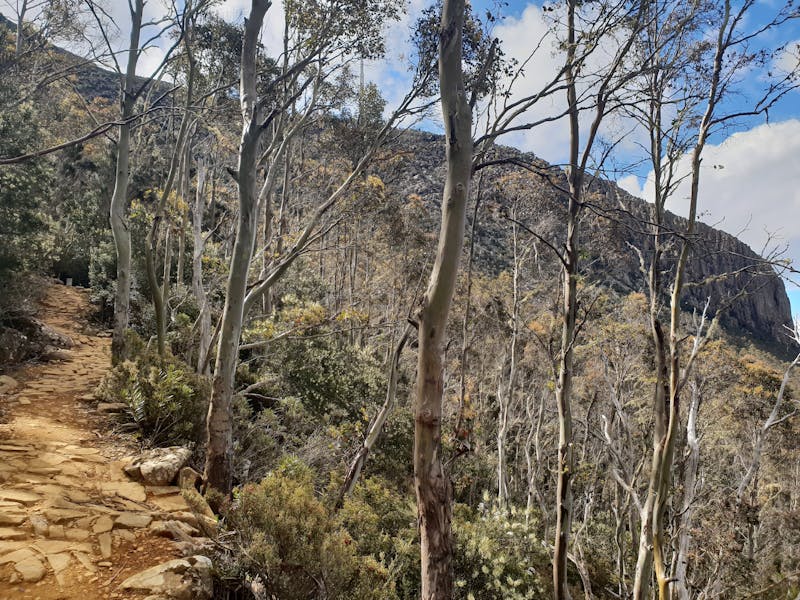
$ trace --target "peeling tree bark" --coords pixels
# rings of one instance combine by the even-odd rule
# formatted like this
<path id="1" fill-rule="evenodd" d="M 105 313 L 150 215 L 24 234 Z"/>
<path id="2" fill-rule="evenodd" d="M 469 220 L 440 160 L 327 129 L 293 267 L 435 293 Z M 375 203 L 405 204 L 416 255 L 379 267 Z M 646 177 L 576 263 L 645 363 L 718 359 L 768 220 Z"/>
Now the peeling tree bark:
<path id="1" fill-rule="evenodd" d="M 441 458 L 441 424 L 443 388 L 443 360 L 445 332 L 464 241 L 466 207 L 472 171 L 472 111 L 466 95 L 462 67 L 462 35 L 465 12 L 465 0 L 444 0 L 439 43 L 439 72 L 443 120 L 445 124 L 447 172 L 442 203 L 442 220 L 436 257 L 419 316 L 419 343 L 415 407 L 414 475 L 420 532 L 422 600 L 449 600 L 452 596 L 451 484 Z"/>

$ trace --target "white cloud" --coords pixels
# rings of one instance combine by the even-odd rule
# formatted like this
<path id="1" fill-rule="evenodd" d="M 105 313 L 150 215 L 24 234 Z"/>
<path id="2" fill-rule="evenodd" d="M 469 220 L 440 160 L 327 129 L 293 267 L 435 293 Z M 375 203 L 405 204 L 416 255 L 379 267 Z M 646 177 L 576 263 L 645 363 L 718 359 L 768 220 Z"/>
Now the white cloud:
<path id="1" fill-rule="evenodd" d="M 624 190 L 637 197 L 644 197 L 644 193 L 639 178 L 635 175 L 628 175 L 617 180 L 617 185 Z"/>
<path id="2" fill-rule="evenodd" d="M 542 8 L 531 2 L 518 18 L 506 18 L 493 34 L 500 39 L 502 47 L 508 57 L 516 59 L 521 64 L 526 61 L 523 77 L 514 82 L 511 101 L 535 95 L 551 83 L 565 63 L 566 55 L 559 42 L 566 37 L 563 30 L 565 18 L 552 12 L 545 13 Z M 541 124 L 530 130 L 511 134 L 500 139 L 500 143 L 512 145 L 535 154 L 552 163 L 562 164 L 567 161 L 570 136 L 569 125 L 565 116 L 557 120 Z M 582 75 L 577 84 L 579 96 L 589 101 L 600 77 L 605 74 L 622 46 L 627 41 L 624 30 L 615 35 L 604 35 L 600 43 L 586 59 Z M 647 136 L 630 117 L 620 114 L 605 116 L 598 133 L 604 141 L 616 143 L 616 155 L 639 154 Z M 555 116 L 564 111 L 567 103 L 566 91 L 560 90 L 538 102 L 517 120 L 518 124 L 534 122 Z M 581 134 L 584 140 L 594 114 L 589 110 L 582 110 L 580 116 Z M 587 23 L 591 23 L 591 13 L 582 17 Z M 590 6 L 585 11 L 597 10 Z"/>
<path id="3" fill-rule="evenodd" d="M 387 103 L 385 112 L 387 116 L 394 110 L 409 91 L 412 73 L 409 69 L 409 58 L 413 50 L 411 43 L 411 35 L 414 27 L 423 10 L 428 4 L 428 0 L 407 0 L 404 13 L 400 17 L 398 21 L 385 24 L 384 29 L 386 54 L 382 59 L 365 62 L 365 78 L 377 85 Z"/>
<path id="4" fill-rule="evenodd" d="M 518 18 L 507 18 L 496 29 L 494 33 L 501 41 L 503 50 L 509 58 L 513 58 L 522 63 L 528 59 L 534 47 L 541 43 L 539 49 L 525 66 L 523 76 L 514 84 L 512 100 L 535 94 L 544 88 L 555 76 L 564 63 L 564 56 L 558 49 L 549 23 L 546 19 L 541 8 L 530 3 Z M 553 162 L 563 161 L 569 146 L 569 133 L 567 123 L 563 120 L 544 124 L 530 131 L 512 134 L 501 139 L 501 143 L 512 145 L 527 151 L 533 151 L 539 156 Z M 565 95 L 560 92 L 537 103 L 524 117 L 524 121 L 532 121 L 552 115 L 563 108 L 565 101 Z"/>
<path id="5" fill-rule="evenodd" d="M 800 154 L 800 120 L 792 119 L 783 122 L 761 125 L 746 131 L 735 133 L 718 145 L 710 145 L 706 147 L 702 164 L 698 208 L 701 220 L 740 238 L 758 252 L 769 242 L 773 248 L 777 245 L 788 245 L 787 258 L 792 258 L 796 266 L 800 266 L 800 170 L 797 165 Z M 620 187 L 649 201 L 654 197 L 651 174 L 642 186 L 634 175 L 618 180 Z M 688 212 L 689 182 L 684 179 L 666 208 L 684 217 Z M 681 162 L 680 173 L 689 173 L 689 160 L 687 156 Z"/>
<path id="6" fill-rule="evenodd" d="M 229 22 L 241 22 L 243 18 L 247 17 L 251 4 L 251 0 L 226 0 L 216 5 L 211 9 L 219 16 Z"/>
<path id="7" fill-rule="evenodd" d="M 794 72 L 800 67 L 800 40 L 795 40 L 785 44 L 782 52 L 775 58 L 773 66 L 779 73 L 786 74 Z"/>

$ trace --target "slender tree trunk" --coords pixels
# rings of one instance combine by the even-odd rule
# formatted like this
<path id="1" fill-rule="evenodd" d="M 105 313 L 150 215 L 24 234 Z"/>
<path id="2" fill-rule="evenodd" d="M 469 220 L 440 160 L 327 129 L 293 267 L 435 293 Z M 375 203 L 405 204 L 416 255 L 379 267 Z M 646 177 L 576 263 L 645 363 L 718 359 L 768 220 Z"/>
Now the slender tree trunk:
<path id="1" fill-rule="evenodd" d="M 736 497 L 736 505 L 741 505 L 747 489 L 757 476 L 760 466 L 765 438 L 770 429 L 783 420 L 779 416 L 791 374 L 794 369 L 800 362 L 800 355 L 798 355 L 784 372 L 780 386 L 768 418 L 757 432 L 750 461 L 746 470 L 737 488 Z M 795 324 L 795 342 L 800 342 L 800 324 Z"/>
<path id="2" fill-rule="evenodd" d="M 648 597 L 649 579 L 654 568 L 658 587 L 658 600 L 668 600 L 672 579 L 667 572 L 665 551 L 665 511 L 672 487 L 671 483 L 675 445 L 680 422 L 680 379 L 687 376 L 681 363 L 680 346 L 680 301 L 682 296 L 685 271 L 695 227 L 700 171 L 701 155 L 708 131 L 708 123 L 714 108 L 710 102 L 703 120 L 697 142 L 692 153 L 692 173 L 689 215 L 684 239 L 677 261 L 670 299 L 670 322 L 668 352 L 663 330 L 654 309 L 650 310 L 656 356 L 657 378 L 655 398 L 655 425 L 652 464 L 647 498 L 642 516 L 642 533 L 634 589 L 634 600 L 644 600 Z M 655 293 L 651 291 L 651 303 L 658 302 L 659 285 Z M 651 271 L 660 267 L 654 263 L 651 267 Z M 663 207 L 657 199 L 657 205 Z"/>
<path id="3" fill-rule="evenodd" d="M 351 463 L 336 505 L 337 510 L 342 506 L 345 498 L 351 494 L 357 483 L 370 451 L 374 447 L 381 435 L 386 422 L 394 406 L 395 402 L 399 372 L 399 364 L 403 349 L 411 334 L 411 325 L 408 326 L 397 343 L 389 361 L 389 367 L 387 391 L 385 402 L 369 429 L 361 448 Z"/>
<path id="4" fill-rule="evenodd" d="M 539 484 L 543 462 L 542 455 L 541 434 L 544 421 L 545 407 L 547 395 L 542 392 L 535 415 L 534 414 L 532 402 L 535 397 L 532 393 L 526 400 L 526 414 L 530 427 L 526 441 L 525 448 L 526 464 L 528 480 L 526 523 L 529 519 L 535 496 L 539 507 L 543 539 L 550 539 L 550 520 L 546 500 Z"/>
<path id="5" fill-rule="evenodd" d="M 205 194 L 207 167 L 204 159 L 199 159 L 197 167 L 197 183 L 194 207 L 192 213 L 193 246 L 192 267 L 192 288 L 199 311 L 198 321 L 198 345 L 197 368 L 198 373 L 208 374 L 209 368 L 208 353 L 211 346 L 211 312 L 203 282 L 203 275 L 202 262 L 205 245 L 202 226 L 205 206 Z"/>
<path id="6" fill-rule="evenodd" d="M 179 289 L 183 285 L 185 273 L 184 273 L 186 232 L 188 221 L 188 212 L 190 189 L 191 150 L 192 146 L 190 140 L 185 146 L 185 154 L 183 159 L 182 182 L 181 186 L 183 203 L 181 208 L 181 212 L 178 235 L 179 235 L 178 246 L 178 251 L 176 271 L 176 285 Z"/>
<path id="7" fill-rule="evenodd" d="M 462 36 L 465 13 L 465 0 L 444 0 L 441 27 L 439 34 L 439 71 L 443 120 L 445 124 L 447 172 L 442 203 L 442 221 L 436 258 L 419 315 L 419 342 L 415 406 L 414 471 L 420 530 L 422 600 L 451 600 L 453 590 L 452 571 L 451 484 L 442 462 L 441 451 L 441 425 L 443 388 L 443 363 L 445 331 L 455 286 L 464 239 L 466 206 L 471 178 L 473 146 L 472 135 L 472 111 L 466 96 L 462 68 Z"/>
<path id="8" fill-rule="evenodd" d="M 578 219 L 583 183 L 583 172 L 579 164 L 579 142 L 578 101 L 574 70 L 575 54 L 575 2 L 571 0 L 568 7 L 568 54 L 566 71 L 570 126 L 570 169 L 568 175 L 569 191 L 566 240 L 563 269 L 563 284 L 562 333 L 558 380 L 556 387 L 556 399 L 559 427 L 557 477 L 556 522 L 553 563 L 554 596 L 556 600 L 566 600 L 570 598 L 567 583 L 567 564 L 573 505 L 571 484 L 573 472 L 574 457 L 571 407 L 572 379 L 577 306 L 577 290 L 578 256 L 577 243 Z"/>
<path id="9" fill-rule="evenodd" d="M 183 197 L 187 194 L 188 182 L 185 173 L 189 168 L 188 161 L 190 157 L 189 144 L 192 115 L 192 95 L 195 72 L 195 62 L 192 49 L 191 24 L 188 24 L 185 43 L 189 64 L 184 111 L 170 162 L 170 166 L 164 187 L 161 192 L 152 223 L 145 244 L 145 264 L 156 320 L 157 339 L 159 355 L 163 357 L 166 353 L 167 315 L 169 296 L 169 279 L 165 278 L 161 284 L 158 280 L 155 267 L 160 227 L 163 221 L 168 221 L 168 210 L 169 198 L 177 180 L 178 196 Z M 182 259 L 183 247 L 178 259 L 179 270 L 178 285 L 182 280 Z M 181 229 L 183 232 L 184 224 L 182 215 Z"/>
<path id="10" fill-rule="evenodd" d="M 674 560 L 675 566 L 673 570 L 675 582 L 672 595 L 675 600 L 690 600 L 690 594 L 688 586 L 687 577 L 689 562 L 689 553 L 692 541 L 691 531 L 695 506 L 695 490 L 699 465 L 700 448 L 697 433 L 697 420 L 701 399 L 701 392 L 697 382 L 692 382 L 692 398 L 689 410 L 686 431 L 686 442 L 688 451 L 684 468 L 682 506 L 678 517 L 677 534 L 677 548 Z"/>
<path id="11" fill-rule="evenodd" d="M 130 173 L 130 138 L 131 130 L 130 119 L 134 112 L 135 96 L 135 80 L 138 57 L 144 0 L 132 0 L 130 43 L 126 71 L 122 84 L 121 101 L 121 121 L 116 151 L 115 184 L 110 206 L 110 222 L 116 251 L 117 267 L 114 312 L 114 325 L 112 343 L 112 362 L 116 363 L 124 359 L 126 354 L 125 337 L 129 322 L 130 310 L 131 264 L 131 239 L 127 216 L 128 208 L 128 189 Z"/>
<path id="12" fill-rule="evenodd" d="M 498 472 L 498 504 L 503 507 L 507 506 L 509 498 L 506 447 L 510 416 L 513 407 L 516 387 L 517 369 L 517 350 L 519 323 L 519 279 L 521 260 L 518 248 L 518 235 L 516 221 L 516 203 L 512 209 L 512 214 L 514 221 L 512 228 L 513 259 L 511 337 L 509 351 L 509 373 L 505 393 L 502 392 L 502 385 L 498 386 L 498 395 L 499 411 L 497 436 Z"/>
<path id="13" fill-rule="evenodd" d="M 21 55 L 23 50 L 24 38 L 24 20 L 27 12 L 28 4 L 28 0 L 23 0 L 21 5 L 18 11 L 16 29 L 16 33 L 15 54 L 18 59 Z"/>
<path id="14" fill-rule="evenodd" d="M 252 0 L 250 15 L 246 23 L 243 43 L 240 82 L 240 98 L 243 127 L 237 173 L 239 204 L 239 217 L 227 285 L 207 423 L 206 459 L 204 473 L 206 490 L 212 489 L 227 496 L 232 487 L 232 402 L 234 391 L 234 382 L 244 311 L 248 274 L 257 228 L 257 202 L 256 169 L 259 141 L 262 130 L 260 126 L 256 85 L 256 58 L 259 35 L 265 15 L 270 5 L 269 0 Z"/>

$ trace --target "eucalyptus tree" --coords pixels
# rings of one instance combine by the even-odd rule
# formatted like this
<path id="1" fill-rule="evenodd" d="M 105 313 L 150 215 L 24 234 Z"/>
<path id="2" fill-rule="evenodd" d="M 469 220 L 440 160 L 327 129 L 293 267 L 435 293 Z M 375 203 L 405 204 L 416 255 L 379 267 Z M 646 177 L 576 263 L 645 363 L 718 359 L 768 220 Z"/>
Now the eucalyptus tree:
<path id="1" fill-rule="evenodd" d="M 555 397 L 558 414 L 558 455 L 555 504 L 556 520 L 553 559 L 553 575 L 554 597 L 558 600 L 568 598 L 567 569 L 573 513 L 572 481 L 575 468 L 572 409 L 573 383 L 575 366 L 574 353 L 581 327 L 578 292 L 580 248 L 579 225 L 584 206 L 591 201 L 593 175 L 602 171 L 607 152 L 601 148 L 603 133 L 602 126 L 631 99 L 625 85 L 636 76 L 639 67 L 631 57 L 634 39 L 647 20 L 647 2 L 586 3 L 568 0 L 563 14 L 555 10 L 554 28 L 556 35 L 563 35 L 564 64 L 542 93 L 565 92 L 566 98 L 563 111 L 526 123 L 518 121 L 543 95 L 535 95 L 523 102 L 506 103 L 497 122 L 487 133 L 486 139 L 493 140 L 505 130 L 529 129 L 544 122 L 565 117 L 569 132 L 569 148 L 565 178 L 551 182 L 566 199 L 566 232 L 562 250 L 547 243 L 560 262 L 562 278 L 561 339 L 556 365 Z M 540 240 L 547 241 L 530 228 L 525 228 Z M 607 144 L 613 147 L 618 141 L 610 139 Z"/>
<path id="2" fill-rule="evenodd" d="M 150 20 L 145 20 L 146 0 L 132 0 L 128 4 L 130 19 L 130 31 L 127 49 L 123 52 L 116 46 L 116 38 L 119 27 L 102 4 L 93 0 L 83 0 L 96 25 L 100 40 L 96 48 L 103 48 L 95 53 L 99 60 L 114 70 L 120 81 L 119 116 L 117 127 L 115 181 L 110 206 L 110 221 L 116 252 L 117 274 L 115 291 L 112 357 L 115 362 L 125 357 L 125 338 L 130 316 L 131 266 L 131 235 L 128 221 L 131 150 L 131 133 L 137 118 L 137 104 L 163 71 L 174 51 L 181 43 L 181 28 L 164 52 L 162 59 L 153 71 L 143 78 L 136 75 L 140 57 L 161 42 L 182 21 L 183 15 L 174 5 L 175 12 Z M 127 54 L 124 68 L 118 59 L 118 54 Z"/>
<path id="3" fill-rule="evenodd" d="M 207 7 L 209 2 L 202 0 L 195 2 L 187 0 L 179 24 L 183 53 L 186 59 L 186 75 L 182 86 L 185 97 L 182 115 L 171 157 L 165 183 L 160 192 L 152 222 L 145 243 L 145 266 L 154 309 L 158 351 L 162 357 L 166 354 L 167 313 L 169 298 L 171 255 L 171 246 L 168 238 L 165 243 L 164 274 L 160 282 L 156 272 L 156 263 L 161 223 L 166 220 L 168 226 L 167 208 L 170 197 L 177 182 L 182 198 L 188 197 L 188 180 L 190 139 L 196 120 L 194 105 L 195 86 L 198 68 L 194 46 L 194 31 L 198 19 Z M 182 254 L 177 259 L 182 265 Z M 179 273 L 178 280 L 179 285 L 182 279 Z"/>
<path id="4" fill-rule="evenodd" d="M 545 46 L 540 39 L 528 58 L 517 63 L 504 60 L 498 40 L 482 37 L 473 20 L 464 17 L 465 4 L 445 2 L 435 37 L 421 35 L 421 55 L 437 41 L 439 50 L 439 92 L 441 96 L 447 153 L 447 169 L 442 208 L 442 222 L 436 259 L 419 315 L 419 348 L 415 402 L 415 442 L 414 461 L 421 539 L 423 598 L 446 598 L 451 594 L 450 565 L 452 546 L 450 530 L 450 483 L 441 455 L 444 335 L 463 243 L 466 195 L 473 172 L 496 165 L 522 162 L 519 157 L 507 158 L 495 144 L 503 135 L 530 129 L 567 116 L 571 133 L 570 166 L 566 184 L 558 187 L 569 199 L 567 244 L 564 254 L 549 243 L 549 248 L 557 254 L 565 274 L 562 347 L 557 393 L 561 424 L 557 537 L 554 564 L 554 578 L 559 599 L 566 596 L 566 562 L 571 513 L 570 480 L 572 476 L 570 399 L 573 351 L 577 330 L 577 285 L 578 271 L 577 222 L 587 183 L 585 178 L 603 120 L 623 102 L 618 97 L 629 74 L 627 60 L 632 40 L 615 43 L 613 33 L 635 31 L 641 21 L 642 3 L 618 3 L 582 13 L 582 23 L 577 25 L 574 17 L 583 3 L 567 2 L 567 22 L 555 22 L 548 36 L 558 32 L 568 32 L 561 49 L 566 49 L 564 66 L 532 94 L 515 95 L 513 88 L 533 55 Z M 598 48 L 597 39 L 607 35 L 613 49 L 607 65 L 594 72 L 588 60 Z M 533 116 L 532 109 L 540 102 L 565 91 L 567 95 L 567 108 L 557 108 L 544 117 Z M 482 135 L 474 136 L 471 113 L 477 106 L 487 117 Z M 593 117 L 585 138 L 581 138 L 580 114 L 589 111 Z M 504 468 L 498 469 L 498 491 L 502 499 Z M 460 36 L 461 50 L 454 47 L 454 37 Z M 467 167 L 465 153 L 472 154 Z M 535 166 L 523 165 L 535 172 Z"/>
<path id="5" fill-rule="evenodd" d="M 766 35 L 798 14 L 790 1 L 777 9 L 772 18 L 760 19 L 755 16 L 755 1 L 749 0 L 735 5 L 728 0 L 722 3 L 685 3 L 669 1 L 651 3 L 649 25 L 641 31 L 641 48 L 645 68 L 638 84 L 640 103 L 630 105 L 648 134 L 647 157 L 651 165 L 654 201 L 651 206 L 648 287 L 655 382 L 653 397 L 654 431 L 647 495 L 641 510 L 641 528 L 633 594 L 636 600 L 647 598 L 654 569 L 660 600 L 669 598 L 676 578 L 669 570 L 668 552 L 670 547 L 665 524 L 667 508 L 672 496 L 672 474 L 681 423 L 680 402 L 700 350 L 711 335 L 714 323 L 701 322 L 688 349 L 681 325 L 682 303 L 687 285 L 685 270 L 696 245 L 702 158 L 710 137 L 738 119 L 765 114 L 781 98 L 796 86 L 796 72 L 770 73 L 761 90 L 748 96 L 743 107 L 729 103 L 730 98 L 741 93 L 741 76 L 745 70 L 773 61 L 776 52 L 765 44 Z M 679 222 L 679 231 L 667 228 L 665 205 L 676 194 L 683 179 L 689 182 L 687 220 Z M 664 264 L 668 258 L 673 264 L 668 282 L 663 280 Z M 714 299 L 717 314 L 724 309 L 725 299 Z M 709 298 L 702 317 L 712 317 Z M 685 588 L 685 581 L 679 581 L 678 589 Z M 753 268 L 763 272 L 765 264 Z M 685 578 L 684 568 L 676 573 Z"/>
<path id="6" fill-rule="evenodd" d="M 254 0 L 244 33 L 240 69 L 240 100 L 243 125 L 238 168 L 229 170 L 238 185 L 239 215 L 222 316 L 207 424 L 207 447 L 204 477 L 206 488 L 228 493 L 232 486 L 232 402 L 242 327 L 248 314 L 287 272 L 297 259 L 324 234 L 321 224 L 323 218 L 345 195 L 350 186 L 366 169 L 379 147 L 404 115 L 410 112 L 420 84 L 415 86 L 403 99 L 387 121 L 377 132 L 342 182 L 315 207 L 289 245 L 283 249 L 255 279 L 249 277 L 250 265 L 256 252 L 265 252 L 271 240 L 266 240 L 263 248 L 258 247 L 258 219 L 263 214 L 270 220 L 269 197 L 284 165 L 287 148 L 308 122 L 324 108 L 324 94 L 329 82 L 353 59 L 379 56 L 384 51 L 382 29 L 385 22 L 398 16 L 399 7 L 394 1 L 329 0 L 287 3 L 282 55 L 275 62 L 275 73 L 259 85 L 256 66 L 259 33 L 270 4 L 262 0 Z M 260 167 L 265 171 L 260 185 L 256 173 Z"/>
<path id="7" fill-rule="evenodd" d="M 472 173 L 473 150 L 472 109 L 465 86 L 462 62 L 466 6 L 464 0 L 445 0 L 442 7 L 440 28 L 438 33 L 439 81 L 443 122 L 445 126 L 446 164 L 447 171 L 442 200 L 442 220 L 436 257 L 418 317 L 418 344 L 417 378 L 414 407 L 415 426 L 413 459 L 415 488 L 418 506 L 421 554 L 421 596 L 423 600 L 443 600 L 451 598 L 453 592 L 451 514 L 451 484 L 442 462 L 441 447 L 444 342 L 449 311 L 453 296 L 464 239 L 466 207 Z"/>

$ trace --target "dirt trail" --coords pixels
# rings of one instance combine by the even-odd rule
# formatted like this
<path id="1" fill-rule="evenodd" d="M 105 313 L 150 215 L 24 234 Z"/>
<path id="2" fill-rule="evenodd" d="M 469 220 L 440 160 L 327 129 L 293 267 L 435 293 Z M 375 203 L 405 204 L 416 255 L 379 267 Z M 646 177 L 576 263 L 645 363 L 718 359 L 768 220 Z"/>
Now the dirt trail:
<path id="1" fill-rule="evenodd" d="M 110 416 L 99 413 L 91 394 L 110 365 L 110 338 L 84 333 L 89 304 L 87 291 L 63 286 L 49 287 L 39 318 L 75 343 L 71 349 L 61 352 L 60 361 L 28 366 L 10 375 L 21 385 L 0 399 L 6 422 L 0 426 L 0 600 L 139 598 L 143 596 L 119 588 L 119 584 L 132 574 L 179 555 L 172 541 L 156 535 L 160 519 L 192 520 L 177 487 L 150 488 L 131 481 L 122 470 L 122 458 L 134 451 L 110 433 Z"/>

